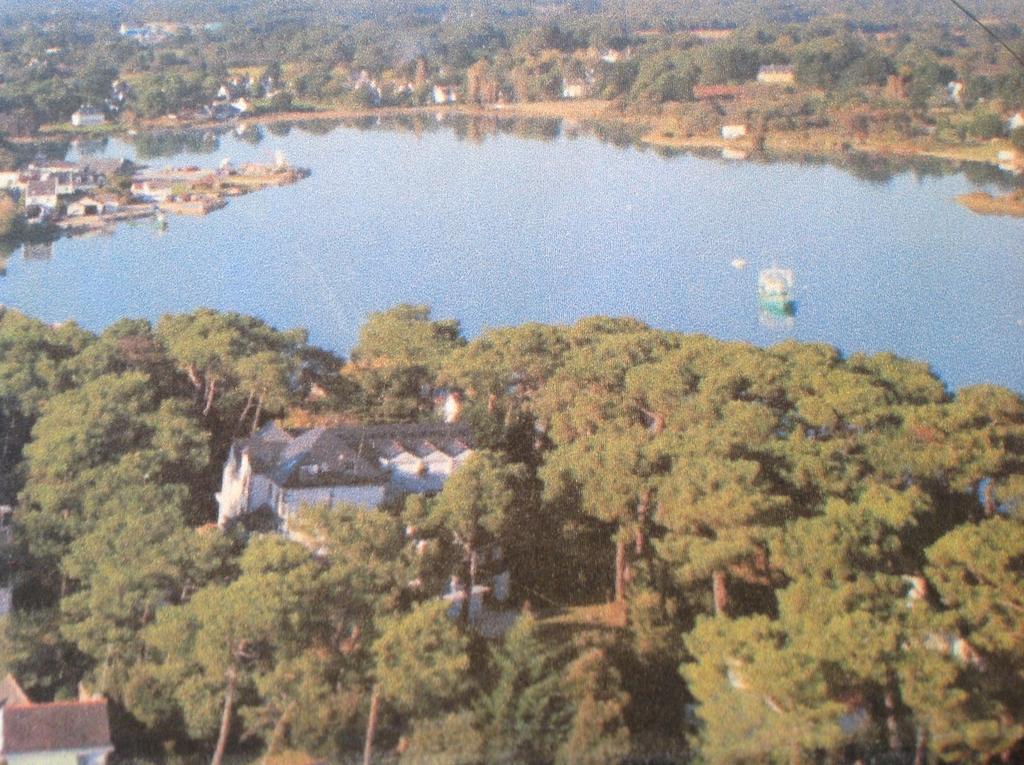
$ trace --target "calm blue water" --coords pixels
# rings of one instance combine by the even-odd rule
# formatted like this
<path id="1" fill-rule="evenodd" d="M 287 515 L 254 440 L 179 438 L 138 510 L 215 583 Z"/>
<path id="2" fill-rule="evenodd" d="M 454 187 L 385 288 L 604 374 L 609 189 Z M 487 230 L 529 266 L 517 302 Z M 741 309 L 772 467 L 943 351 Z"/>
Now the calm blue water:
<path id="1" fill-rule="evenodd" d="M 150 223 L 122 227 L 109 238 L 62 239 L 47 253 L 15 252 L 0 283 L 0 301 L 48 321 L 72 319 L 95 331 L 124 316 L 155 317 L 205 306 L 254 314 L 279 327 L 306 326 L 313 342 L 346 353 L 367 313 L 403 302 L 429 303 L 438 317 L 458 317 L 470 336 L 490 327 L 533 321 L 569 322 L 591 314 L 633 315 L 655 326 L 768 344 L 790 337 L 832 343 L 847 352 L 885 350 L 929 362 L 951 388 L 991 381 L 1024 391 L 1024 220 L 979 217 L 956 205 L 954 196 L 977 187 L 963 175 L 920 178 L 908 173 L 883 183 L 863 180 L 829 166 L 733 163 L 690 156 L 665 158 L 633 148 L 619 148 L 588 137 L 542 141 L 500 135 L 472 144 L 445 130 L 422 134 L 340 128 L 322 136 L 297 130 L 252 144 L 224 136 L 217 151 L 147 161 L 152 165 L 217 165 L 222 159 L 271 161 L 276 149 L 314 174 L 297 185 L 252 194 L 203 219 L 174 218 L 161 236 Z M 759 317 L 756 288 L 758 270 L 776 263 L 796 272 L 798 311 L 792 325 Z M 112 140 L 103 153 L 133 157 L 133 146 Z M 749 262 L 743 271 L 729 265 L 737 257 Z"/>

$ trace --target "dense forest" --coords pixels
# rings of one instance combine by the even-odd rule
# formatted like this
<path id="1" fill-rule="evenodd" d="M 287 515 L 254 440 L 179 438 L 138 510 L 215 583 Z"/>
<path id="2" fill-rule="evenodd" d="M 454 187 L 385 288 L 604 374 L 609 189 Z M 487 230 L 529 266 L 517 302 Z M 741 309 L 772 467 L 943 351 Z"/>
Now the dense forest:
<path id="1" fill-rule="evenodd" d="M 678 116 L 688 131 L 716 131 L 724 114 L 756 124 L 761 132 L 830 127 L 844 134 L 891 131 L 903 138 L 988 139 L 1003 134 L 1004 112 L 1024 107 L 1024 67 L 949 2 L 907 3 L 595 3 L 581 7 L 527 3 L 225 3 L 162 3 L 98 6 L 91 12 L 17 4 L 0 27 L 0 132 L 30 135 L 47 123 L 63 124 L 83 103 L 98 106 L 118 123 L 195 112 L 214 99 L 219 87 L 235 79 L 256 113 L 336 107 L 414 106 L 434 103 L 431 85 L 455 88 L 459 102 L 479 104 L 558 100 L 567 92 L 608 101 L 620 110 Z M 740 98 L 737 110 L 695 95 L 695 86 L 749 83 L 766 64 L 795 67 L 794 87 L 756 90 Z M 1022 18 L 1019 3 L 989 3 L 973 6 L 1010 50 L 1022 50 Z M 965 85 L 953 109 L 945 89 L 952 79 Z M 118 29 L 149 22 L 157 26 L 141 38 Z"/>
<path id="2" fill-rule="evenodd" d="M 310 345 L 303 330 L 279 331 L 254 318 L 209 311 L 116 323 L 96 336 L 71 324 L 49 326 L 8 309 L 0 315 L 1 500 L 16 503 L 13 543 L 5 552 L 16 607 L 4 620 L 0 662 L 36 699 L 73 697 L 80 682 L 110 698 L 120 757 L 237 753 L 254 758 L 300 752 L 334 761 L 479 763 L 754 762 L 1011 762 L 1024 757 L 1024 402 L 1018 392 L 982 385 L 951 392 L 921 363 L 885 354 L 844 356 L 832 346 L 789 341 L 767 348 L 654 329 L 633 319 L 593 317 L 569 326 L 530 325 L 490 330 L 468 341 L 455 320 L 435 320 L 426 307 L 402 306 L 369 316 L 349 360 Z M 212 496 L 229 442 L 273 419 L 290 428 L 329 423 L 413 422 L 434 419 L 437 392 L 461 390 L 477 453 L 433 496 L 378 510 L 309 508 L 300 518 L 309 546 L 278 535 L 216 530 Z M 488 638 L 468 620 L 448 618 L 439 590 L 477 551 L 497 544 L 509 557 L 515 620 Z"/>

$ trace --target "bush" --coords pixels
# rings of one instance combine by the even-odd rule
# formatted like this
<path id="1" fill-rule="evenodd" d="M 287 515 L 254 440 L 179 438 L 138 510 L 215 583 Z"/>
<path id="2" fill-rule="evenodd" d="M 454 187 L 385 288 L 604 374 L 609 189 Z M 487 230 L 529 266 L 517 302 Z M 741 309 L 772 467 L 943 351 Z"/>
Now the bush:
<path id="1" fill-rule="evenodd" d="M 995 138 L 1003 133 L 1003 120 L 996 112 L 984 111 L 973 115 L 966 126 L 966 131 L 967 135 L 984 140 Z"/>
<path id="2" fill-rule="evenodd" d="M 1010 132 L 1010 141 L 1014 148 L 1024 153 L 1024 127 L 1017 127 Z"/>

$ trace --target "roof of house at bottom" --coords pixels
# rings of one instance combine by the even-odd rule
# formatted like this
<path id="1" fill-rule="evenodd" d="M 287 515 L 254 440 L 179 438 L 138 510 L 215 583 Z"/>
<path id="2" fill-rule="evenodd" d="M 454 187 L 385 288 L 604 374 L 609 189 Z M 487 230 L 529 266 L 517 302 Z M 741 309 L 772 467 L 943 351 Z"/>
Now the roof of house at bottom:
<path id="1" fill-rule="evenodd" d="M 111 748 L 111 742 L 106 699 L 86 701 L 75 701 L 7 706 L 3 707 L 2 744 L 0 755 L 47 751 Z"/>
<path id="2" fill-rule="evenodd" d="M 415 455 L 418 459 L 437 452 L 453 459 L 472 449 L 471 433 L 465 425 L 430 423 L 410 425 L 386 425 L 358 427 L 315 428 L 292 434 L 274 425 L 267 425 L 253 437 L 236 442 L 236 448 L 248 451 L 254 472 L 268 476 L 281 487 L 299 487 L 387 483 L 390 474 L 384 464 L 404 454 Z"/>

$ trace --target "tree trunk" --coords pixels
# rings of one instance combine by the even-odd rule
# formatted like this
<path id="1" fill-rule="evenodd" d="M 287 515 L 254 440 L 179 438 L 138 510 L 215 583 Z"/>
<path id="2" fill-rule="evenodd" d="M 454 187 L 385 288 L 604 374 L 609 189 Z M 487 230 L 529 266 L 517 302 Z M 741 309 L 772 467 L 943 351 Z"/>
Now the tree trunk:
<path id="1" fill-rule="evenodd" d="M 646 554 L 647 533 L 648 521 L 652 491 L 646 490 L 637 506 L 637 528 L 635 536 L 635 546 L 637 556 L 642 558 Z"/>
<path id="2" fill-rule="evenodd" d="M 213 403 L 216 391 L 216 386 L 217 382 L 216 378 L 211 378 L 208 382 L 205 401 L 205 405 L 202 413 L 204 417 L 208 416 L 212 408 Z"/>
<path id="3" fill-rule="evenodd" d="M 616 542 L 615 573 L 615 602 L 621 602 L 625 601 L 626 547 L 625 541 L 620 538 Z"/>
<path id="4" fill-rule="evenodd" d="M 992 479 L 987 479 L 982 495 L 984 512 L 986 518 L 991 518 L 995 516 L 997 508 L 994 492 L 994 487 Z"/>
<path id="5" fill-rule="evenodd" d="M 263 765 L 268 765 L 269 759 L 279 751 L 289 724 L 291 716 L 296 705 L 296 701 L 291 701 L 278 718 L 273 729 L 263 760 Z"/>
<path id="6" fill-rule="evenodd" d="M 194 365 L 188 365 L 185 370 L 187 376 L 196 390 L 197 394 L 202 390 L 204 386 L 197 369 Z"/>
<path id="7" fill-rule="evenodd" d="M 464 595 L 461 613 L 461 618 L 464 624 L 470 624 L 470 615 L 473 591 L 475 585 L 477 569 L 477 554 L 475 548 L 471 548 L 468 552 L 468 563 L 465 571 L 466 575 L 464 578 Z"/>
<path id="8" fill-rule="evenodd" d="M 887 741 L 889 747 L 892 752 L 899 752 L 902 747 L 900 737 L 899 726 L 897 718 L 897 700 L 895 684 L 895 680 L 890 677 L 886 687 L 884 698 L 884 704 L 886 712 L 886 719 Z"/>
<path id="9" fill-rule="evenodd" d="M 370 765 L 372 758 L 374 741 L 378 719 L 380 702 L 380 695 L 379 686 L 375 684 L 371 694 L 370 707 L 364 744 L 363 761 L 363 765 Z"/>
<path id="10" fill-rule="evenodd" d="M 237 682 L 237 669 L 232 665 L 227 671 L 227 684 L 218 739 L 211 765 L 221 765 L 225 751 L 228 737 L 229 736 Z"/>
<path id="11" fill-rule="evenodd" d="M 255 434 L 259 428 L 259 424 L 262 412 L 263 400 L 261 395 L 257 399 L 257 406 L 254 415 L 252 425 L 252 433 Z"/>
<path id="12" fill-rule="evenodd" d="M 919 724 L 917 728 L 915 750 L 914 765 L 927 765 L 928 758 L 927 755 L 927 747 L 928 737 L 927 730 L 923 725 Z"/>
<path id="13" fill-rule="evenodd" d="M 238 422 L 239 427 L 243 424 L 248 414 L 251 410 L 255 397 L 255 391 L 250 391 L 248 395 L 245 407 L 239 417 Z"/>
<path id="14" fill-rule="evenodd" d="M 727 583 L 727 575 L 725 571 L 721 569 L 717 569 L 712 572 L 712 582 L 714 606 L 715 616 L 728 616 L 729 598 Z"/>

